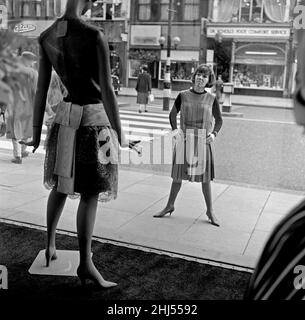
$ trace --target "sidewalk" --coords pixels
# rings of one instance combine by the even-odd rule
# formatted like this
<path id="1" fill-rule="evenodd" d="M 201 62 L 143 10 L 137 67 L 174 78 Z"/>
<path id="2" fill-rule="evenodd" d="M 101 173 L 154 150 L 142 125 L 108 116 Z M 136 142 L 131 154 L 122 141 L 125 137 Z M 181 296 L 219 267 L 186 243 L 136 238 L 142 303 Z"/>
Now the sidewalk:
<path id="1" fill-rule="evenodd" d="M 215 212 L 221 223 L 222 227 L 218 228 L 206 222 L 205 207 L 200 185 L 184 182 L 176 203 L 176 208 L 171 217 L 167 216 L 161 219 L 152 218 L 152 215 L 163 208 L 167 199 L 171 183 L 171 177 L 140 171 L 133 170 L 119 170 L 119 191 L 117 200 L 103 204 L 99 204 L 94 234 L 96 236 L 121 242 L 156 249 L 248 268 L 253 268 L 264 244 L 270 232 L 277 222 L 293 207 L 304 198 L 303 194 L 286 191 L 275 191 L 228 184 L 219 181 L 212 184 L 212 190 Z M 23 161 L 23 165 L 15 165 L 10 162 L 11 152 L 0 149 L 0 218 L 46 226 L 46 205 L 49 192 L 42 185 L 43 156 L 38 154 L 31 155 Z M 68 199 L 58 227 L 60 229 L 76 232 L 76 211 L 79 200 Z M 64 249 L 58 243 L 58 249 Z M 42 249 L 45 243 L 41 243 Z"/>
<path id="2" fill-rule="evenodd" d="M 293 100 L 288 98 L 265 97 L 257 96 L 237 95 L 233 94 L 231 97 L 232 104 L 234 110 L 234 106 L 248 106 L 276 108 L 287 108 L 289 109 L 293 107 Z M 136 96 L 136 92 L 134 88 L 121 87 L 121 91 L 119 92 L 119 96 Z M 160 89 L 153 88 L 152 91 L 156 99 L 163 99 L 163 91 Z M 174 100 L 179 92 L 177 91 L 171 91 L 171 99 Z"/>

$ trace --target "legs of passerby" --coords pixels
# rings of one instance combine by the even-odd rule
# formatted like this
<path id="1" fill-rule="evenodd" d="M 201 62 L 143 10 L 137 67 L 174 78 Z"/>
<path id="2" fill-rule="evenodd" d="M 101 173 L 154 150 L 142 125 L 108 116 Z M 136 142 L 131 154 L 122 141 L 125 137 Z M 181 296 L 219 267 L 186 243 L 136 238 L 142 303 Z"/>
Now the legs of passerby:
<path id="1" fill-rule="evenodd" d="M 181 189 L 182 181 L 178 180 L 173 180 L 172 183 L 169 198 L 166 207 L 160 212 L 152 216 L 157 218 L 161 218 L 164 216 L 168 213 L 171 215 L 174 210 L 175 210 L 174 205 L 175 201 L 180 190 Z"/>
<path id="2" fill-rule="evenodd" d="M 113 282 L 106 281 L 95 267 L 91 257 L 91 249 L 92 235 L 95 222 L 97 205 L 98 195 L 86 195 L 82 194 L 80 202 L 77 213 L 77 229 L 79 245 L 80 257 L 80 263 L 77 272 L 83 286 L 88 278 L 100 287 L 109 288 L 118 285 Z"/>
<path id="3" fill-rule="evenodd" d="M 21 157 L 24 158 L 28 156 L 29 154 L 29 153 L 27 150 L 26 152 L 27 146 L 28 145 L 22 144 L 21 147 Z M 22 141 L 26 142 L 30 139 L 22 139 Z"/>
<path id="4" fill-rule="evenodd" d="M 13 154 L 14 158 L 10 161 L 16 164 L 21 164 L 22 162 L 22 147 L 17 140 L 18 139 L 12 139 L 13 149 Z"/>
<path id="5" fill-rule="evenodd" d="M 144 112 L 148 112 L 147 108 L 147 104 L 145 104 L 144 107 Z"/>
<path id="6" fill-rule="evenodd" d="M 143 112 L 142 109 L 143 111 L 142 104 L 139 104 L 139 107 L 138 112 L 141 113 Z"/>
<path id="7" fill-rule="evenodd" d="M 202 182 L 202 190 L 205 200 L 207 209 L 206 214 L 211 224 L 216 226 L 220 226 L 220 225 L 216 217 L 213 212 L 212 198 L 211 189 L 211 183 L 210 181 L 208 182 Z"/>
<path id="8" fill-rule="evenodd" d="M 51 260 L 55 260 L 57 258 L 56 253 L 55 236 L 56 238 L 56 229 L 57 225 L 65 204 L 67 196 L 66 194 L 60 193 L 53 189 L 50 194 L 48 199 L 47 208 L 47 243 L 45 255 L 46 257 L 46 266 L 48 267 Z"/>
<path id="9" fill-rule="evenodd" d="M 30 153 L 26 151 L 27 146 L 23 144 L 21 145 L 17 139 L 12 139 L 13 149 L 13 154 L 14 158 L 10 161 L 17 164 L 21 164 L 22 162 L 22 158 L 27 157 L 29 154 Z M 22 139 L 22 141 L 27 142 L 28 139 Z"/>

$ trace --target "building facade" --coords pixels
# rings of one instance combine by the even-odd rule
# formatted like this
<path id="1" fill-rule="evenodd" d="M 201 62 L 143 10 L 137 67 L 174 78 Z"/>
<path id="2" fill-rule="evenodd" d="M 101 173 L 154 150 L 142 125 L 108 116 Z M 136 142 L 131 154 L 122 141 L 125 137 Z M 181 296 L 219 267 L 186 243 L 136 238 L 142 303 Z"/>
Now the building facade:
<path id="1" fill-rule="evenodd" d="M 156 88 L 163 88 L 163 82 L 168 45 L 167 40 L 169 27 L 169 0 L 131 0 L 131 7 L 128 60 L 127 64 L 128 68 L 128 87 L 135 87 L 136 80 L 141 65 L 147 64 L 152 78 L 152 85 Z M 172 18 L 170 31 L 171 45 L 170 50 L 172 90 L 179 90 L 190 87 L 191 79 L 191 74 L 200 61 L 200 41 L 201 17 L 207 17 L 209 1 L 191 0 L 172 0 Z"/>
<path id="2" fill-rule="evenodd" d="M 42 32 L 51 25 L 54 19 L 62 14 L 66 4 L 66 0 L 9 0 L 8 2 L 9 24 L 9 28 L 13 30 L 14 32 L 30 38 L 36 39 L 40 34 Z"/>
<path id="3" fill-rule="evenodd" d="M 224 81 L 233 82 L 236 94 L 286 97 L 292 93 L 292 80 L 294 67 L 293 40 L 293 9 L 296 4 L 295 0 L 212 0 L 210 4 L 209 18 L 204 24 L 204 37 L 207 41 L 206 56 L 206 61 L 214 66 L 215 73 L 222 74 Z"/>
<path id="4" fill-rule="evenodd" d="M 130 0 L 97 0 L 94 4 L 90 14 L 89 15 L 91 23 L 99 28 L 103 29 L 108 41 L 110 50 L 110 60 L 112 72 L 118 76 L 122 85 L 127 86 L 127 63 L 128 37 L 129 14 L 130 10 Z"/>

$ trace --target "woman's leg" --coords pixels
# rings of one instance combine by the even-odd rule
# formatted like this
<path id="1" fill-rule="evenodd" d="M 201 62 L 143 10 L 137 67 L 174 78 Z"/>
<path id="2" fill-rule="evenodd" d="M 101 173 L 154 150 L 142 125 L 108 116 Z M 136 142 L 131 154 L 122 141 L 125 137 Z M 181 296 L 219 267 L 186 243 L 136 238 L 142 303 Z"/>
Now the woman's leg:
<path id="1" fill-rule="evenodd" d="M 210 181 L 208 182 L 202 182 L 202 191 L 204 196 L 207 209 L 207 211 L 206 213 L 212 224 L 215 225 L 219 226 L 219 223 L 213 211 L 212 197 L 211 188 L 211 183 Z"/>
<path id="2" fill-rule="evenodd" d="M 166 213 L 170 213 L 171 214 L 174 210 L 174 204 L 178 194 L 181 188 L 182 182 L 181 180 L 173 180 L 172 183 L 170 193 L 166 207 L 160 212 L 153 216 L 156 217 L 163 217 Z"/>
<path id="3" fill-rule="evenodd" d="M 21 164 L 22 163 L 21 152 L 21 143 L 20 145 L 18 141 L 16 141 L 18 140 L 13 138 L 12 140 L 13 148 L 13 154 L 14 158 L 10 161 L 17 164 Z"/>
<path id="4" fill-rule="evenodd" d="M 50 259 L 56 259 L 55 244 L 56 228 L 60 217 L 64 207 L 67 195 L 56 191 L 55 189 L 52 189 L 49 196 L 47 206 L 47 247 L 46 254 L 47 266 L 49 265 Z"/>
<path id="5" fill-rule="evenodd" d="M 103 287 L 111 287 L 116 285 L 116 283 L 111 282 L 104 280 L 104 279 L 94 265 L 91 256 L 91 248 L 92 236 L 95 222 L 97 205 L 98 195 L 86 195 L 82 194 L 77 213 L 77 229 L 79 245 L 80 257 L 80 264 L 78 270 L 78 275 L 83 283 L 86 279 L 90 279 L 99 285 Z"/>

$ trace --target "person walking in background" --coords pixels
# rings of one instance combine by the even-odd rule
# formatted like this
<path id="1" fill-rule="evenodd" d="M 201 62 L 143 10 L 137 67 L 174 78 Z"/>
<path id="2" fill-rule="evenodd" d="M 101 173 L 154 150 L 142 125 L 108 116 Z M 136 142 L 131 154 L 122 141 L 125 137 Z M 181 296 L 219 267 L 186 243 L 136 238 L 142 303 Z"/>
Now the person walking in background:
<path id="1" fill-rule="evenodd" d="M 207 209 L 206 214 L 211 224 L 218 226 L 220 225 L 213 211 L 211 189 L 211 182 L 214 178 L 214 161 L 213 142 L 222 126 L 222 118 L 218 102 L 215 96 L 206 91 L 205 88 L 213 86 L 215 81 L 213 72 L 207 65 L 203 64 L 197 67 L 192 77 L 193 87 L 188 90 L 180 92 L 176 99 L 173 107 L 170 113 L 170 121 L 172 129 L 176 133 L 175 137 L 176 141 L 173 157 L 173 162 L 171 176 L 173 180 L 168 201 L 166 207 L 160 212 L 153 216 L 159 218 L 163 217 L 168 213 L 172 213 L 175 209 L 174 204 L 177 196 L 182 184 L 182 180 L 188 180 L 192 182 L 201 182 L 202 190 L 204 196 Z M 180 111 L 180 125 L 181 129 L 177 131 L 177 115 Z M 192 133 L 194 139 L 189 139 L 188 132 Z M 194 143 L 193 154 L 189 151 Z M 213 117 L 215 120 L 215 124 L 212 128 Z"/>
<path id="2" fill-rule="evenodd" d="M 47 246 L 45 252 L 46 264 L 47 268 L 53 259 L 57 259 L 55 239 L 57 225 L 65 204 L 67 196 L 80 196 L 80 201 L 77 212 L 77 230 L 79 245 L 80 260 L 77 273 L 83 285 L 87 279 L 91 280 L 100 287 L 105 288 L 116 286 L 114 282 L 106 281 L 96 268 L 91 258 L 91 244 L 98 200 L 107 201 L 116 198 L 118 183 L 118 163 L 116 159 L 119 144 L 123 147 L 132 147 L 125 138 L 120 119 L 117 101 L 112 86 L 108 43 L 103 33 L 97 28 L 88 24 L 81 19 L 81 15 L 91 9 L 94 0 L 67 0 L 65 13 L 59 18 L 46 30 L 39 36 L 40 52 L 40 63 L 38 85 L 34 111 L 33 128 L 34 132 L 33 140 L 25 144 L 33 147 L 33 153 L 39 147 L 43 118 L 51 75 L 53 67 L 63 83 L 67 90 L 68 94 L 56 107 L 56 115 L 52 125 L 46 149 L 44 172 L 44 184 L 52 190 L 49 196 L 47 206 Z"/>
<path id="3" fill-rule="evenodd" d="M 218 75 L 218 77 L 215 83 L 215 87 L 216 99 L 217 99 L 219 104 L 222 103 L 223 84 L 222 76 L 220 75 Z"/>
<path id="4" fill-rule="evenodd" d="M 245 296 L 245 300 L 305 300 L 305 235 L 304 231 L 305 227 L 305 199 L 298 206 L 289 212 L 287 216 L 282 219 L 274 229 L 266 243 L 252 276 Z M 297 30 L 298 40 L 298 59 L 296 81 L 296 90 L 294 96 L 294 113 L 297 124 L 305 128 L 305 63 L 304 59 L 305 55 L 305 33 L 304 29 Z"/>
<path id="5" fill-rule="evenodd" d="M 26 150 L 26 145 L 21 145 L 17 142 L 20 140 L 25 142 L 32 137 L 33 134 L 32 127 L 33 107 L 38 74 L 33 66 L 37 59 L 36 55 L 28 51 L 24 51 L 21 56 L 20 61 L 21 63 L 16 68 L 12 69 L 7 80 L 8 84 L 11 88 L 13 93 L 13 103 L 8 105 L 7 131 L 6 136 L 8 139 L 12 139 L 13 149 L 13 155 L 14 157 L 11 161 L 16 164 L 22 164 L 22 158 L 27 157 L 29 153 Z"/>
<path id="6" fill-rule="evenodd" d="M 141 69 L 141 71 L 138 76 L 136 87 L 137 95 L 137 104 L 139 104 L 139 108 L 138 112 L 141 113 L 143 109 L 142 108 L 143 104 L 144 106 L 144 112 L 145 112 L 149 111 L 147 110 L 148 98 L 151 92 L 151 77 L 149 73 L 148 72 L 148 67 L 147 65 L 143 65 Z"/>
<path id="7" fill-rule="evenodd" d="M 48 141 L 51 126 L 55 118 L 55 111 L 57 104 L 63 100 L 63 98 L 67 96 L 67 91 L 56 72 L 53 70 L 52 72 L 50 84 L 48 92 L 46 106 L 44 122 L 47 128 L 47 132 L 45 141 L 44 142 L 44 148 L 46 148 Z"/>

